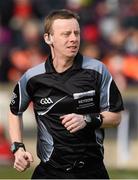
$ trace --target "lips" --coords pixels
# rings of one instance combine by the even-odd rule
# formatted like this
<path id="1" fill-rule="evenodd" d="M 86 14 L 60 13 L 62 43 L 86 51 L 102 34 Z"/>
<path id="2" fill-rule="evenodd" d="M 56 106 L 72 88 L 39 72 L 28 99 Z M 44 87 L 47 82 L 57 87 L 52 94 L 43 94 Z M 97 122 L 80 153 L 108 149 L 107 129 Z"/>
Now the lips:
<path id="1" fill-rule="evenodd" d="M 67 48 L 72 49 L 77 49 L 77 46 L 70 46 Z"/>

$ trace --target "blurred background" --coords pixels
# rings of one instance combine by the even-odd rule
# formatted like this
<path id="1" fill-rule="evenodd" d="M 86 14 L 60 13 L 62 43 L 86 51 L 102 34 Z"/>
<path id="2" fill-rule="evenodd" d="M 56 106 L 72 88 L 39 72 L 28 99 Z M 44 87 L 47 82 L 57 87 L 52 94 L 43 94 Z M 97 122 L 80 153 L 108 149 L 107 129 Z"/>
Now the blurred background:
<path id="1" fill-rule="evenodd" d="M 44 61 L 49 53 L 49 47 L 44 43 L 43 36 L 43 22 L 44 18 L 51 10 L 56 9 L 65 8 L 70 9 L 78 13 L 80 17 L 81 35 L 81 44 L 80 51 L 85 55 L 98 59 L 106 64 L 121 92 L 124 100 L 125 110 L 122 115 L 122 121 L 120 125 L 117 129 L 106 129 L 105 146 L 105 163 L 111 173 L 111 177 L 117 178 L 121 178 L 123 170 L 126 178 L 138 178 L 138 174 L 133 173 L 138 171 L 138 158 L 137 154 L 138 150 L 138 70 L 138 0 L 0 0 L 0 172 L 3 172 L 3 177 L 1 174 L 0 177 L 11 178 L 11 174 L 15 173 L 14 179 L 18 176 L 18 173 L 12 172 L 16 170 L 10 171 L 10 176 L 5 174 L 10 168 L 10 166 L 13 162 L 13 157 L 9 150 L 9 141 L 7 120 L 8 118 L 9 105 L 13 88 L 15 84 L 20 78 L 23 73 L 29 68 L 34 66 Z M 35 160 L 32 166 L 34 167 L 39 161 L 36 155 L 36 125 L 31 104 L 30 106 L 24 115 L 24 134 L 26 146 L 35 155 Z M 126 172 L 132 171 L 130 175 Z M 115 173 L 117 172 L 121 172 L 120 174 Z M 9 168 L 5 170 L 6 166 Z M 27 174 L 25 177 L 29 177 Z"/>

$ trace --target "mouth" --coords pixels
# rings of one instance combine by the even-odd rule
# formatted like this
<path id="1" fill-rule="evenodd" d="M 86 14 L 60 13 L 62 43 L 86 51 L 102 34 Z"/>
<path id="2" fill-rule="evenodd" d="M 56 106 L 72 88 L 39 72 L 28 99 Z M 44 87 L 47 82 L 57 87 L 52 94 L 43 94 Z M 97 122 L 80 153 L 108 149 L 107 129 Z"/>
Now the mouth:
<path id="1" fill-rule="evenodd" d="M 73 50 L 77 50 L 78 49 L 77 46 L 70 46 L 66 48 L 69 48 L 67 49 Z"/>

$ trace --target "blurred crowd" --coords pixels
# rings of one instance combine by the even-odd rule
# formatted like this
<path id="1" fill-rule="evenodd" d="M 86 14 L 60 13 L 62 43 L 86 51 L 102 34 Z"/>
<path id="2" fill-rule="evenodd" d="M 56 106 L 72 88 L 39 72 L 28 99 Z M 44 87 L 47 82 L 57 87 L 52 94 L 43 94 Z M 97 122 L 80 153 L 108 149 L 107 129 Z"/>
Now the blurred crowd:
<path id="1" fill-rule="evenodd" d="M 138 0 L 5 0 L 1 0 L 0 3 L 0 82 L 13 82 L 18 80 L 27 69 L 40 63 L 45 60 L 49 52 L 49 47 L 43 42 L 43 23 L 44 17 L 48 14 L 50 10 L 64 8 L 70 9 L 75 11 L 80 15 L 81 37 L 81 45 L 80 50 L 83 54 L 100 60 L 106 64 L 112 74 L 120 89 L 123 90 L 128 86 L 134 86 L 138 85 Z"/>
<path id="2" fill-rule="evenodd" d="M 11 151 L 10 150 L 10 143 L 6 136 L 5 130 L 4 126 L 0 123 L 0 166 L 5 165 L 11 165 L 13 162 L 14 157 Z"/>

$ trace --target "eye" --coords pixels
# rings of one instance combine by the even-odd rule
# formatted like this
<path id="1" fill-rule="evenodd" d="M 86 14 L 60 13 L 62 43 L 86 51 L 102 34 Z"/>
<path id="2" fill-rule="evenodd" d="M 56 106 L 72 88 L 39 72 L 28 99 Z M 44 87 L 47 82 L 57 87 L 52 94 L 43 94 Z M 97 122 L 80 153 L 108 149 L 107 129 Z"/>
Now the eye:
<path id="1" fill-rule="evenodd" d="M 70 32 L 67 32 L 63 33 L 64 36 L 67 37 L 70 35 Z"/>
<path id="2" fill-rule="evenodd" d="M 78 35 L 79 37 L 80 33 L 79 31 L 75 31 L 74 33 L 77 37 Z"/>

